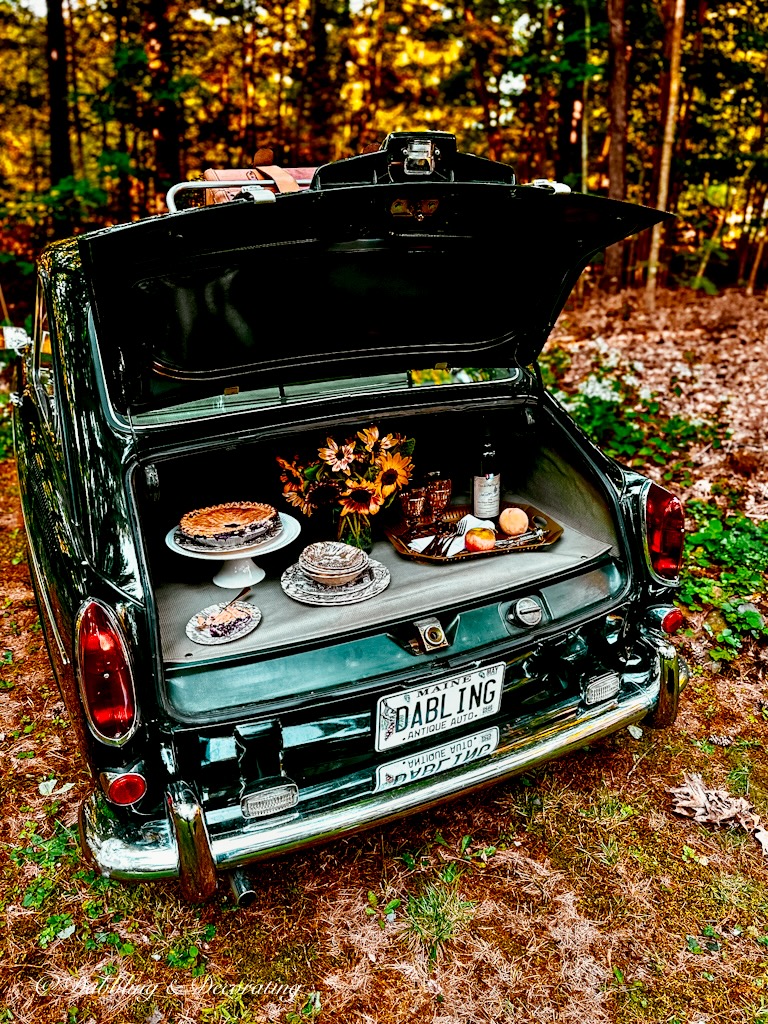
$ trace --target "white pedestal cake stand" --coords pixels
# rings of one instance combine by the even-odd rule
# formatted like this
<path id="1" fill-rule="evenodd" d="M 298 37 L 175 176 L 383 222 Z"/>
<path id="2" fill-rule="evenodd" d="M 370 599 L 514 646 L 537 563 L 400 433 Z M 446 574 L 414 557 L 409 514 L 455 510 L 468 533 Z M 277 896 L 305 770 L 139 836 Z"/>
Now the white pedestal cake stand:
<path id="1" fill-rule="evenodd" d="M 281 513 L 282 531 L 273 538 L 264 542 L 226 551 L 204 551 L 192 550 L 177 543 L 175 537 L 177 527 L 172 528 L 166 536 L 165 540 L 168 547 L 177 554 L 205 561 L 222 562 L 222 566 L 211 581 L 218 586 L 227 589 L 241 589 L 247 585 L 255 585 L 265 578 L 265 571 L 254 562 L 252 556 L 270 553 L 285 547 L 299 536 L 301 529 L 300 522 L 291 516 Z"/>

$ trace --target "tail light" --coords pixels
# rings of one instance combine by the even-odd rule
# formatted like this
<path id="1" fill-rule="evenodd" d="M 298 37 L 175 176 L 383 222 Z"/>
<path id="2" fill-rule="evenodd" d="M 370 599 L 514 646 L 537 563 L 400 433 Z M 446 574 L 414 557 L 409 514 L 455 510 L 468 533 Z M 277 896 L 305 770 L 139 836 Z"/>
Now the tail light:
<path id="1" fill-rule="evenodd" d="M 682 612 L 678 608 L 664 605 L 647 609 L 647 615 L 648 625 L 669 635 L 673 635 L 679 631 L 685 623 L 685 618 Z"/>
<path id="2" fill-rule="evenodd" d="M 125 772 L 123 773 L 102 773 L 102 783 L 107 797 L 112 803 L 122 806 L 128 806 L 134 804 L 144 796 L 147 790 L 147 782 L 143 775 L 137 772 Z"/>
<path id="3" fill-rule="evenodd" d="M 77 622 L 77 658 L 81 693 L 87 718 L 92 731 L 101 741 L 111 745 L 121 745 L 129 739 L 137 724 L 136 700 L 130 661 L 123 633 L 113 612 L 99 602 L 89 601 L 80 611 Z"/>
<path id="4" fill-rule="evenodd" d="M 684 614 L 678 608 L 674 608 L 666 614 L 662 620 L 661 625 L 662 630 L 669 635 L 673 635 L 678 632 L 685 622 Z"/>
<path id="5" fill-rule="evenodd" d="M 682 504 L 678 498 L 655 483 L 650 483 L 645 493 L 644 518 L 643 522 L 646 557 L 653 576 L 660 582 L 668 582 L 676 579 L 679 574 L 682 560 L 684 529 L 684 518 Z"/>

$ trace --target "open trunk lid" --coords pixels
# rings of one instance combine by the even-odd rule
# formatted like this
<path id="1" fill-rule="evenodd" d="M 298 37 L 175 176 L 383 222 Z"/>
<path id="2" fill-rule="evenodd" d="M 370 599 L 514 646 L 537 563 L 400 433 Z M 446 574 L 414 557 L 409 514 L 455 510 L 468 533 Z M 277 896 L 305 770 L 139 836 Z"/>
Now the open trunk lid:
<path id="1" fill-rule="evenodd" d="M 201 397 L 322 378 L 377 374 L 440 366 L 512 366 L 536 359 L 583 266 L 601 249 L 668 216 L 656 210 L 582 194 L 560 193 L 537 186 L 484 181 L 416 180 L 323 186 L 320 171 L 312 190 L 278 196 L 268 204 L 242 201 L 181 212 L 84 236 L 80 244 L 111 401 L 120 412 L 152 410 Z"/>

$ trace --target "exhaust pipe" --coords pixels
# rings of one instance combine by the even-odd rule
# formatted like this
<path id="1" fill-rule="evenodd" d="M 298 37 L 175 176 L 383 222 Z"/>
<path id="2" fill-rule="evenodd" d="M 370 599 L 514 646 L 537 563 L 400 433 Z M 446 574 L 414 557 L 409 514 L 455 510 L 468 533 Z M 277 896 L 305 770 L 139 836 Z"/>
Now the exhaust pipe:
<path id="1" fill-rule="evenodd" d="M 235 869 L 229 873 L 229 880 L 233 896 L 239 907 L 246 908 L 252 905 L 256 899 L 256 892 L 251 883 L 248 875 L 243 869 Z"/>

